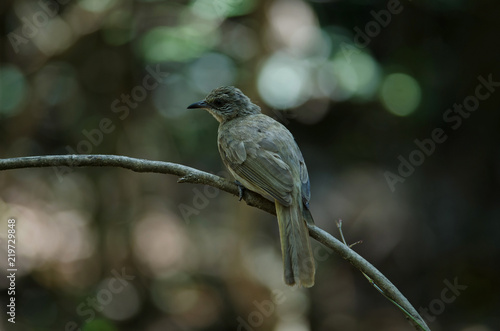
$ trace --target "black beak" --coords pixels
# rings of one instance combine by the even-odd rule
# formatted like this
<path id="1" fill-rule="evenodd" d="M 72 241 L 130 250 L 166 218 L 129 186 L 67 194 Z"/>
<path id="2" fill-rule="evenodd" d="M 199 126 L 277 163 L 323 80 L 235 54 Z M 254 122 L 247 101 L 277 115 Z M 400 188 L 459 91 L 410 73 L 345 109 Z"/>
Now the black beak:
<path id="1" fill-rule="evenodd" d="M 198 109 L 209 108 L 209 106 L 204 100 L 192 104 L 187 107 L 187 109 Z"/>

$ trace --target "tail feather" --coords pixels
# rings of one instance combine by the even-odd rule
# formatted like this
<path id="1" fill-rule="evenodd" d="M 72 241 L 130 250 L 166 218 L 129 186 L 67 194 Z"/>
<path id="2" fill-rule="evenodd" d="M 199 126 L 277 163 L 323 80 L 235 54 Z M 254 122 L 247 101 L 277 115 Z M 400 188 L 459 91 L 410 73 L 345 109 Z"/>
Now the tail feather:
<path id="1" fill-rule="evenodd" d="M 312 221 L 312 218 L 308 210 L 303 210 L 301 203 L 294 203 L 289 206 L 284 206 L 276 201 L 276 208 L 279 228 L 284 267 L 284 278 L 287 285 L 296 285 L 307 287 L 314 286 L 315 265 L 309 238 L 308 229 L 306 225 L 306 221 Z"/>

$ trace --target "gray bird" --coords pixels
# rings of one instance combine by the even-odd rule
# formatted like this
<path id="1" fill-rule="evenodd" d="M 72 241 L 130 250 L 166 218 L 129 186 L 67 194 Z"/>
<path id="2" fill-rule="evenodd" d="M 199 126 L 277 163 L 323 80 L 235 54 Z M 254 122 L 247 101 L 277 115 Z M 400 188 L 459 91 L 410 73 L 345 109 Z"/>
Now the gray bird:
<path id="1" fill-rule="evenodd" d="M 261 113 L 260 107 L 254 104 L 238 89 L 231 86 L 215 88 L 204 100 L 190 105 L 188 109 L 200 108 L 206 110 L 215 117 L 220 124 L 218 131 L 218 148 L 223 162 L 239 183 L 245 188 L 258 193 L 275 203 L 278 220 L 284 267 L 284 279 L 286 284 L 291 286 L 296 285 L 310 287 L 314 285 L 315 267 L 306 222 L 314 223 L 309 209 L 310 187 L 307 169 L 302 155 L 292 135 L 286 127 L 273 119 Z"/>

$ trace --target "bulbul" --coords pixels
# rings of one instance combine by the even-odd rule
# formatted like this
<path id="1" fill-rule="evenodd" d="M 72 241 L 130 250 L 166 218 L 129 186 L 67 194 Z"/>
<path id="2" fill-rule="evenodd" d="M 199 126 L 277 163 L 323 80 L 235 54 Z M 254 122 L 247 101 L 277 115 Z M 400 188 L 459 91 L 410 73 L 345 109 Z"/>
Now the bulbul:
<path id="1" fill-rule="evenodd" d="M 284 267 L 284 279 L 286 284 L 291 286 L 295 285 L 310 287 L 314 285 L 315 267 L 306 222 L 314 223 L 309 209 L 310 185 L 307 169 L 301 152 L 292 135 L 287 128 L 270 117 L 261 113 L 260 107 L 254 104 L 237 88 L 230 86 L 216 88 L 210 92 L 204 100 L 191 104 L 188 109 L 200 108 L 206 110 L 216 118 L 219 123 L 218 134 L 218 148 L 223 162 L 239 184 L 275 202 Z"/>

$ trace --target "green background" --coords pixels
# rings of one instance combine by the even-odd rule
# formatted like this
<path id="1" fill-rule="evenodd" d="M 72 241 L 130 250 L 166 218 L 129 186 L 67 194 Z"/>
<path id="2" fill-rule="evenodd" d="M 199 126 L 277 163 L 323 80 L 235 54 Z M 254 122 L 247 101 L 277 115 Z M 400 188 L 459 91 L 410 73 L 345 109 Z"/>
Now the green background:
<path id="1" fill-rule="evenodd" d="M 500 83 L 498 4 L 494 1 L 369 1 L 235 0 L 161 1 L 79 0 L 41 1 L 19 0 L 0 3 L 0 158 L 70 153 L 113 154 L 179 163 L 217 174 L 224 170 L 216 147 L 217 123 L 206 111 L 185 109 L 219 85 L 235 85 L 261 107 L 263 112 L 281 121 L 293 133 L 307 163 L 311 182 L 311 209 L 317 225 L 338 237 L 336 222 L 341 217 L 348 242 L 364 241 L 353 248 L 385 274 L 423 315 L 432 330 L 490 331 L 499 329 L 500 228 L 499 185 L 500 173 L 500 86 L 479 87 L 484 79 Z M 0 171 L 0 274 L 6 273 L 7 219 L 17 219 L 16 325 L 9 324 L 2 308 L 1 330 L 71 330 L 74 325 L 86 331 L 131 330 L 413 330 L 399 311 L 383 297 L 351 265 L 314 242 L 317 269 L 316 286 L 307 290 L 294 290 L 284 287 L 276 218 L 240 202 L 232 195 L 199 185 L 177 184 L 174 176 L 135 173 L 119 168 L 47 168 Z M 7 305 L 8 279 L 2 275 L 0 303 Z"/>

